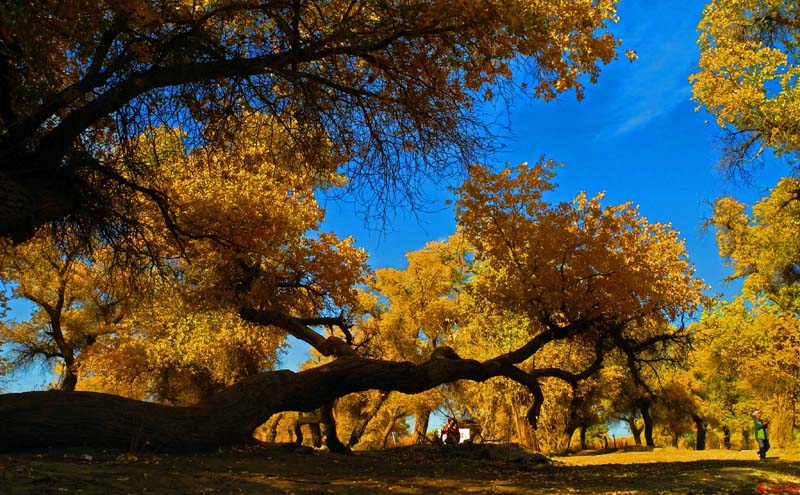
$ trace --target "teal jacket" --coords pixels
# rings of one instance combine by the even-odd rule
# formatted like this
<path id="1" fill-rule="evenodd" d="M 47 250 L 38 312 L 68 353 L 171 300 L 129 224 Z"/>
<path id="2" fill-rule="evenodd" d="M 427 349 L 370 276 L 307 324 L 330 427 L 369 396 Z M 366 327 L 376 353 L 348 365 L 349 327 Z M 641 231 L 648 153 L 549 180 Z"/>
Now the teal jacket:
<path id="1" fill-rule="evenodd" d="M 767 440 L 767 425 L 762 422 L 759 418 L 754 418 L 754 426 L 755 436 L 756 440 Z"/>

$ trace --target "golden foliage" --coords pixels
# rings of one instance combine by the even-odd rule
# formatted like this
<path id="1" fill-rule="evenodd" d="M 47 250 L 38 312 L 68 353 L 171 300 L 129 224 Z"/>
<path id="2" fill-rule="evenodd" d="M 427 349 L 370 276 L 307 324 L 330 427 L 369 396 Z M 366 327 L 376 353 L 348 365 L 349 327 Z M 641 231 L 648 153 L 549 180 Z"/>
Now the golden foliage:
<path id="1" fill-rule="evenodd" d="M 751 409 L 761 409 L 774 420 L 770 433 L 780 445 L 791 446 L 791 434 L 798 405 L 795 399 L 800 382 L 800 325 L 795 315 L 787 314 L 773 303 L 763 298 L 749 300 L 740 296 L 731 301 L 722 303 L 707 311 L 693 329 L 698 335 L 698 347 L 693 356 L 693 370 L 701 380 L 707 409 L 720 424 L 727 424 L 732 430 L 752 428 Z"/>
<path id="2" fill-rule="evenodd" d="M 326 0 L 250 4 L 236 0 L 196 2 L 165 0 L 66 2 L 48 0 L 34 3 L 8 3 L 0 6 L 3 84 L 0 103 L 0 152 L 9 162 L 9 180 L 31 203 L 38 201 L 31 191 L 51 190 L 54 171 L 67 175 L 75 189 L 62 190 L 43 215 L 23 226 L 24 207 L 16 207 L 1 223 L 2 235 L 24 240 L 46 221 L 65 219 L 116 233 L 132 198 L 151 178 L 153 170 L 142 166 L 134 152 L 110 157 L 108 153 L 154 126 L 181 124 L 191 148 L 224 149 L 233 133 L 246 134 L 252 113 L 264 113 L 301 145 L 295 147 L 307 168 L 326 172 L 330 150 L 368 199 L 415 197 L 414 178 L 429 172 L 441 175 L 450 170 L 454 156 L 469 157 L 486 144 L 474 108 L 479 100 L 510 93 L 522 80 L 535 98 L 551 99 L 573 89 L 580 99 L 586 82 L 596 81 L 601 66 L 614 59 L 619 41 L 607 31 L 616 18 L 616 1 L 483 0 L 386 2 Z M 37 178 L 23 177 L 31 160 L 36 161 Z M 149 191 L 149 199 L 158 202 L 166 191 L 156 188 Z M 124 230 L 118 243 L 140 233 L 138 229 Z M 69 200 L 85 208 L 76 212 Z"/>
<path id="3" fill-rule="evenodd" d="M 763 198 L 750 208 L 731 197 L 721 198 L 714 204 L 714 214 L 708 223 L 715 228 L 720 255 L 733 270 L 730 279 L 744 278 L 744 295 L 751 298 L 764 294 L 790 314 L 800 314 L 800 268 L 797 263 L 800 258 L 800 201 L 798 194 L 800 183 L 797 178 L 784 178 L 770 192 L 768 197 Z"/>
<path id="4" fill-rule="evenodd" d="M 754 154 L 758 156 L 767 146 L 780 155 L 795 155 L 800 146 L 800 132 L 796 123 L 800 120 L 800 99 L 797 87 L 800 70 L 798 56 L 800 25 L 797 21 L 800 11 L 797 2 L 786 0 L 713 0 L 705 8 L 698 28 L 701 32 L 698 42 L 701 53 L 699 64 L 700 71 L 692 75 L 693 98 L 715 116 L 719 125 L 731 132 L 728 162 L 733 165 L 741 165 Z"/>
<path id="5" fill-rule="evenodd" d="M 631 203 L 602 207 L 602 193 L 590 199 L 582 192 L 570 203 L 564 202 L 551 206 L 544 199 L 545 193 L 552 189 L 553 163 L 542 161 L 531 167 L 526 164 L 494 174 L 480 166 L 472 167 L 470 180 L 462 186 L 457 206 L 457 216 L 465 237 L 473 245 L 482 267 L 473 287 L 483 300 L 528 316 L 534 325 L 529 332 L 536 333 L 540 324 L 565 325 L 574 321 L 600 319 L 610 324 L 636 324 L 640 332 L 655 331 L 659 326 L 697 308 L 702 301 L 703 282 L 694 277 L 694 268 L 689 262 L 683 242 L 669 225 L 648 223 Z"/>

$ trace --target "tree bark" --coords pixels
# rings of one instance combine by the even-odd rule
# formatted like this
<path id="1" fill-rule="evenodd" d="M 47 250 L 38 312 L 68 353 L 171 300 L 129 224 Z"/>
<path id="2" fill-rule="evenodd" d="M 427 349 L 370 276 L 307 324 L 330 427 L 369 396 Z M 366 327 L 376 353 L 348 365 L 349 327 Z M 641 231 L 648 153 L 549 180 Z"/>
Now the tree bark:
<path id="1" fill-rule="evenodd" d="M 294 425 L 295 442 L 298 446 L 302 445 L 304 441 L 303 426 L 307 426 L 311 434 L 311 443 L 314 448 L 322 448 L 322 437 L 321 420 L 319 414 L 302 415 L 302 413 Z"/>
<path id="2" fill-rule="evenodd" d="M 388 439 L 390 436 L 398 419 L 403 416 L 399 416 L 395 415 L 390 416 L 389 421 L 386 425 L 381 435 L 382 440 L 381 443 L 381 448 L 386 448 L 387 446 Z"/>
<path id="3" fill-rule="evenodd" d="M 651 447 L 655 447 L 653 436 L 653 420 L 650 414 L 650 410 L 651 402 L 648 400 L 643 400 L 640 406 L 640 410 L 644 423 L 644 431 L 646 446 Z"/>
<path id="4" fill-rule="evenodd" d="M 62 391 L 71 392 L 75 391 L 76 385 L 77 385 L 78 377 L 70 367 L 67 367 L 65 370 L 63 379 L 61 383 L 60 388 Z"/>
<path id="5" fill-rule="evenodd" d="M 705 450 L 706 446 L 706 426 L 704 422 L 700 416 L 696 414 L 692 414 L 692 418 L 696 428 L 696 451 Z"/>
<path id="6" fill-rule="evenodd" d="M 382 392 L 379 397 L 367 412 L 362 411 L 358 422 L 351 432 L 347 446 L 352 449 L 356 445 L 359 443 L 367 428 L 370 422 L 377 414 L 384 402 L 388 399 L 390 392 Z"/>
<path id="7" fill-rule="evenodd" d="M 642 428 L 638 428 L 636 425 L 636 414 L 634 413 L 629 416 L 623 417 L 628 425 L 634 440 L 635 446 L 641 446 L 642 444 L 641 436 L 642 432 Z"/>
<path id="8" fill-rule="evenodd" d="M 431 411 L 427 408 L 420 408 L 415 413 L 415 432 L 413 440 L 414 443 L 420 443 L 426 440 L 426 435 L 428 428 Z"/>
<path id="9" fill-rule="evenodd" d="M 311 411 L 349 393 L 373 389 L 392 390 L 413 394 L 460 379 L 480 381 L 505 374 L 503 367 L 491 362 L 482 363 L 466 359 L 434 358 L 421 364 L 354 358 L 343 358 L 322 366 L 297 373 L 286 370 L 264 373 L 244 380 L 207 401 L 191 407 L 176 407 L 138 401 L 117 396 L 90 392 L 31 392 L 0 395 L 0 450 L 6 451 L 30 448 L 89 445 L 98 447 L 137 448 L 162 451 L 207 449 L 252 441 L 252 432 L 274 414 L 283 411 Z"/>
<path id="10" fill-rule="evenodd" d="M 563 434 L 563 440 L 561 443 L 564 447 L 564 452 L 569 453 L 571 449 L 571 442 L 575 432 L 579 426 L 575 424 L 568 425 Z"/>
<path id="11" fill-rule="evenodd" d="M 531 426 L 519 412 L 517 408 L 513 406 L 513 418 L 517 433 L 517 442 L 521 445 L 527 447 L 534 447 L 534 441 L 531 434 Z"/>
<path id="12" fill-rule="evenodd" d="M 341 442 L 338 436 L 333 410 L 333 402 L 321 406 L 320 411 L 320 418 L 325 428 L 325 443 L 330 452 L 344 454 L 351 454 L 350 449 Z"/>
<path id="13" fill-rule="evenodd" d="M 266 438 L 266 443 L 275 443 L 276 441 L 278 431 L 278 427 L 280 423 L 280 416 L 274 418 L 274 420 L 268 431 Z"/>
<path id="14" fill-rule="evenodd" d="M 730 428 L 726 425 L 722 427 L 723 435 L 723 444 L 725 448 L 726 449 L 730 450 L 731 448 L 731 433 Z"/>
<path id="15" fill-rule="evenodd" d="M 583 450 L 587 450 L 587 446 L 586 437 L 588 427 L 586 425 L 582 425 L 580 428 L 580 441 L 581 449 Z"/>

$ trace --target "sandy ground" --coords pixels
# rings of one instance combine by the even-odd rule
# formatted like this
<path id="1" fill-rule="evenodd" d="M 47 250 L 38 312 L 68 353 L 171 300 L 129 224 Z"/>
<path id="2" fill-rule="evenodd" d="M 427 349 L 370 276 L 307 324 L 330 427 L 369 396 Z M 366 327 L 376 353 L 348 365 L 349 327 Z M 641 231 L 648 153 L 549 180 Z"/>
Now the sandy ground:
<path id="1" fill-rule="evenodd" d="M 758 494 L 759 488 L 776 493 L 800 493 L 800 451 L 771 451 L 767 462 L 758 461 L 754 451 L 732 451 L 712 450 L 700 452 L 666 449 L 606 453 L 588 452 L 548 460 L 514 446 L 472 446 L 463 448 L 407 447 L 344 456 L 281 445 L 272 445 L 194 454 L 140 454 L 95 450 L 56 450 L 0 456 L 0 495 L 42 495 L 76 493 L 91 495 L 132 494 L 355 494 L 528 494 Z"/>

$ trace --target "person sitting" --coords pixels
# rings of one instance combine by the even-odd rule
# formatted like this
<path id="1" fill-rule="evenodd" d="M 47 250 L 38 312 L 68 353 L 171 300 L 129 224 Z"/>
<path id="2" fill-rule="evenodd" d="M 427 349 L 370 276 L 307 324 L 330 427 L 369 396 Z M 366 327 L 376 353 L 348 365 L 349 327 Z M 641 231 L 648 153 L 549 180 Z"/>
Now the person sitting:
<path id="1" fill-rule="evenodd" d="M 454 417 L 450 417 L 447 424 L 443 427 L 442 432 L 442 439 L 445 445 L 455 445 L 459 444 L 460 440 L 460 434 L 457 422 Z"/>

